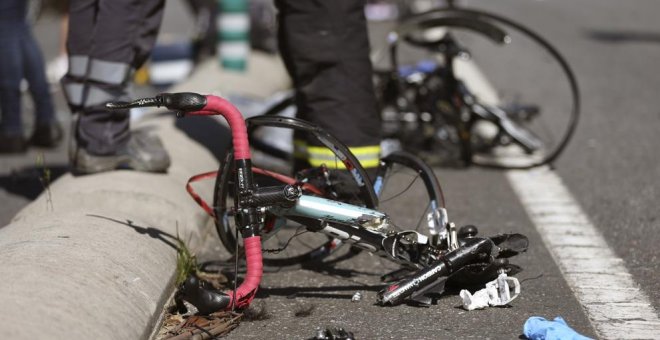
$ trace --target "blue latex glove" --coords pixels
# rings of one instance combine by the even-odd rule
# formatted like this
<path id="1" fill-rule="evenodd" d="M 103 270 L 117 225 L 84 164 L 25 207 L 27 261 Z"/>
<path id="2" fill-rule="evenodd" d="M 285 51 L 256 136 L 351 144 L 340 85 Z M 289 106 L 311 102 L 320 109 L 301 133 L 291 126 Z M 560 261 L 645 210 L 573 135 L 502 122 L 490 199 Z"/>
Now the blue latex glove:
<path id="1" fill-rule="evenodd" d="M 529 318 L 525 323 L 523 329 L 524 335 L 531 340 L 587 340 L 591 339 L 580 334 L 568 326 L 562 317 L 557 317 L 552 321 L 546 320 L 545 318 L 533 316 Z"/>

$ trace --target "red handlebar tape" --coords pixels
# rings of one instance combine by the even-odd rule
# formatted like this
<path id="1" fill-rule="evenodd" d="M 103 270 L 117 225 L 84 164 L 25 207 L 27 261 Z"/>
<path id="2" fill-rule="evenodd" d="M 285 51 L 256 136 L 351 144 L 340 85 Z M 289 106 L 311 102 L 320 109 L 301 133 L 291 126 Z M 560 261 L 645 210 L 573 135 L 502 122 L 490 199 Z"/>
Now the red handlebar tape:
<path id="1" fill-rule="evenodd" d="M 262 277 L 263 275 L 263 268 L 261 242 L 260 236 L 253 236 L 244 239 L 244 243 L 247 266 L 247 272 L 244 280 L 235 292 L 229 292 L 227 293 L 233 301 L 235 297 L 235 301 L 230 302 L 229 306 L 235 305 L 238 308 L 246 308 L 254 298 Z"/>
<path id="2" fill-rule="evenodd" d="M 235 106 L 225 99 L 211 95 L 206 95 L 207 103 L 203 110 L 187 113 L 193 115 L 222 115 L 227 121 L 230 127 L 232 135 L 234 151 L 234 160 L 247 160 L 251 158 L 246 125 L 243 117 L 239 110 Z"/>

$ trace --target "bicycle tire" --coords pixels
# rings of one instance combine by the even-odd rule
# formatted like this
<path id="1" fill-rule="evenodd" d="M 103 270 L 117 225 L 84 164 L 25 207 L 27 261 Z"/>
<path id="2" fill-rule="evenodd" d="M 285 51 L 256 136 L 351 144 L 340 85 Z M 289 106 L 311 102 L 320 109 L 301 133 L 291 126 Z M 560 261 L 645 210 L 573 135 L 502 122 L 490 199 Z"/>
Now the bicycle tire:
<path id="1" fill-rule="evenodd" d="M 293 157 L 292 153 L 278 148 L 269 143 L 267 143 L 260 139 L 254 137 L 254 133 L 260 125 L 254 125 L 248 126 L 248 135 L 250 146 L 268 155 L 284 161 L 291 161 Z M 273 104 L 261 115 L 264 116 L 276 116 L 288 108 L 294 105 L 295 97 L 292 92 Z"/>
<path id="2" fill-rule="evenodd" d="M 324 130 L 310 123 L 295 118 L 264 116 L 257 116 L 246 120 L 248 127 L 261 126 L 271 126 L 305 131 L 313 134 L 341 160 L 347 168 L 352 169 L 351 174 L 359 189 L 358 200 L 366 207 L 375 209 L 379 203 L 370 180 L 357 159 L 346 146 Z M 235 254 L 236 244 L 235 229 L 228 200 L 232 187 L 233 152 L 231 149 L 220 166 L 214 190 L 213 206 L 216 214 L 215 225 L 221 242 L 231 254 Z M 308 249 L 296 253 L 279 255 L 262 254 L 264 265 L 268 267 L 275 267 L 279 270 L 298 268 L 310 263 L 318 263 L 333 253 L 337 246 L 337 241 L 324 235 L 325 239 L 315 239 L 315 244 Z M 261 180 L 272 180 L 274 176 L 255 176 L 255 184 Z"/>
<path id="3" fill-rule="evenodd" d="M 565 149 L 573 136 L 580 117 L 581 98 L 578 83 L 573 71 L 563 55 L 551 44 L 544 38 L 530 29 L 509 19 L 493 14 L 477 10 L 460 8 L 446 8 L 434 10 L 416 15 L 405 21 L 397 31 L 404 35 L 416 29 L 421 29 L 426 21 L 433 20 L 450 26 L 454 25 L 478 32 L 492 40 L 496 40 L 501 35 L 486 31 L 480 32 L 475 27 L 499 25 L 511 28 L 534 42 L 550 55 L 555 62 L 559 65 L 568 83 L 571 99 L 571 105 L 566 125 L 557 143 L 539 159 L 530 161 L 526 164 L 519 165 L 513 164 L 503 164 L 498 161 L 489 161 L 471 156 L 470 164 L 489 168 L 512 169 L 527 169 L 553 163 Z M 390 41 L 390 54 L 395 74 L 398 67 L 397 56 L 397 46 L 399 40 L 406 40 L 404 36 Z M 479 25 L 465 26 L 461 20 L 487 23 L 487 25 Z M 499 43 L 504 43 L 506 39 L 500 39 Z"/>

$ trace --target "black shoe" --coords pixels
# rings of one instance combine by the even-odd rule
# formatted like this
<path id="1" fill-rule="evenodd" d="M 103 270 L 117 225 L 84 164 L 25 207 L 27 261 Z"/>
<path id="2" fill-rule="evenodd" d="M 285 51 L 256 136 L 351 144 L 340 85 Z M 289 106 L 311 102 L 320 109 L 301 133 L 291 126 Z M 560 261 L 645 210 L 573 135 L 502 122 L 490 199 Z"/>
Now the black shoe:
<path id="1" fill-rule="evenodd" d="M 25 139 L 22 135 L 9 135 L 4 133 L 0 133 L 0 153 L 4 154 L 19 153 L 24 153 L 27 149 L 27 143 Z"/>
<path id="2" fill-rule="evenodd" d="M 31 145 L 48 148 L 52 148 L 57 146 L 62 141 L 63 137 L 63 131 L 61 125 L 57 122 L 53 122 L 49 123 L 38 123 L 35 127 L 33 134 L 29 141 Z"/>
<path id="3" fill-rule="evenodd" d="M 170 159 L 159 138 L 141 130 L 131 131 L 131 136 L 129 141 L 126 146 L 113 155 L 95 155 L 88 153 L 84 148 L 74 148 L 71 158 L 72 172 L 79 174 L 89 174 L 120 169 L 130 169 L 147 172 L 165 172 L 170 164 Z"/>

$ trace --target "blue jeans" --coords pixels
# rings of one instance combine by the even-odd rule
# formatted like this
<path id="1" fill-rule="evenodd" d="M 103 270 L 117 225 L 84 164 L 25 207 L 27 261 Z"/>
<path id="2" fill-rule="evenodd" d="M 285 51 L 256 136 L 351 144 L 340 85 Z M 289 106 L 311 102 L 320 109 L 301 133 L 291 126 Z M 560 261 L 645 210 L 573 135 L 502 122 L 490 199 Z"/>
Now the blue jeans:
<path id="1" fill-rule="evenodd" d="M 27 0 L 1 0 L 0 5 L 0 110 L 2 117 L 0 124 L 0 133 L 15 135 L 22 134 L 21 105 L 21 99 L 20 84 L 22 79 L 26 79 L 36 108 L 36 118 L 37 124 L 47 124 L 53 122 L 55 118 L 54 110 L 48 84 L 45 73 L 43 58 L 26 20 L 27 8 Z"/>

